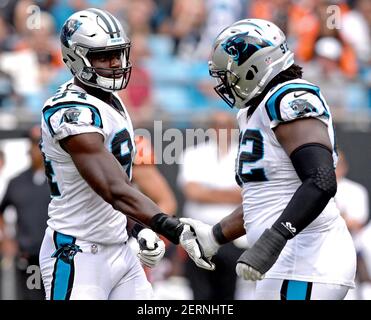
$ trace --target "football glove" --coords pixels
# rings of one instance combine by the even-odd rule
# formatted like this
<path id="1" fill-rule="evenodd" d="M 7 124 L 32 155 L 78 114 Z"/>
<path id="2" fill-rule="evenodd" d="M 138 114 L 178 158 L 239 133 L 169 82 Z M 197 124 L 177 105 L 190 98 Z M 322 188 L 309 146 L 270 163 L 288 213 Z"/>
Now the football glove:
<path id="1" fill-rule="evenodd" d="M 272 228 L 270 229 L 266 229 L 261 236 L 252 247 L 244 252 L 237 261 L 236 272 L 238 276 L 246 280 L 252 280 L 254 281 L 263 279 L 266 272 L 274 265 L 285 245 L 287 241 L 279 232 Z"/>
<path id="2" fill-rule="evenodd" d="M 205 255 L 203 249 L 198 240 L 194 231 L 190 225 L 184 223 L 183 230 L 179 238 L 181 246 L 183 247 L 190 257 L 198 267 L 208 270 L 213 271 L 215 268 L 215 264 L 210 261 Z"/>
<path id="3" fill-rule="evenodd" d="M 164 236 L 176 245 L 180 243 L 197 266 L 209 270 L 215 270 L 215 265 L 209 261 L 209 259 L 205 256 L 202 248 L 200 245 L 194 232 L 189 225 L 186 225 L 180 222 L 178 218 L 171 217 L 163 213 L 159 213 L 152 217 L 150 223 L 151 229 Z"/>
<path id="4" fill-rule="evenodd" d="M 148 228 L 143 228 L 138 234 L 137 238 L 139 245 L 140 250 L 137 254 L 142 264 L 146 266 L 151 268 L 156 266 L 160 261 L 163 257 L 165 253 L 165 245 L 163 241 L 159 238 L 157 234 Z"/>
<path id="5" fill-rule="evenodd" d="M 193 219 L 189 218 L 180 218 L 180 221 L 185 224 L 190 226 L 193 230 L 202 249 L 204 253 L 205 257 L 209 259 L 216 254 L 220 246 L 217 242 L 213 234 L 212 230 L 212 226 L 204 223 L 198 220 Z"/>

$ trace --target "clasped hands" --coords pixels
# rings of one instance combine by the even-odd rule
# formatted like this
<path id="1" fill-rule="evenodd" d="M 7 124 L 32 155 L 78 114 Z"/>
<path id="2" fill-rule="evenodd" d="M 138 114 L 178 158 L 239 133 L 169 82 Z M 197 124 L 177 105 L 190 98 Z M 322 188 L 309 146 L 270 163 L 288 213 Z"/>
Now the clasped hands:
<path id="1" fill-rule="evenodd" d="M 236 271 L 237 275 L 246 280 L 250 280 L 254 281 L 263 279 L 266 273 L 274 264 L 287 241 L 280 233 L 271 228 L 265 230 L 261 236 L 251 248 L 246 250 L 237 260 Z M 213 234 L 212 226 L 197 220 L 188 218 L 180 218 L 180 222 L 184 225 L 179 237 L 179 242 L 197 266 L 204 269 L 212 271 L 215 269 L 215 264 L 210 260 L 217 252 L 220 247 Z M 163 256 L 165 252 L 165 246 L 162 240 L 151 229 L 144 229 L 138 235 L 138 240 L 140 247 L 138 255 L 143 264 L 150 267 L 156 266 Z"/>

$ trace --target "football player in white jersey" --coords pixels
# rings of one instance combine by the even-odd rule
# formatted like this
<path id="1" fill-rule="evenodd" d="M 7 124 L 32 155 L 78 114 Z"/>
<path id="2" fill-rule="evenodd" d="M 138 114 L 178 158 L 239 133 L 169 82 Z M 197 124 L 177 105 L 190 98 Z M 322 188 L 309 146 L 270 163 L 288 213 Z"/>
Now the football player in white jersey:
<path id="1" fill-rule="evenodd" d="M 256 299 L 343 299 L 348 291 L 354 284 L 356 258 L 351 238 L 344 221 L 336 207 L 333 199 L 337 187 L 334 169 L 337 161 L 334 131 L 330 109 L 317 86 L 302 79 L 301 67 L 294 63 L 293 54 L 287 46 L 285 36 L 277 26 L 268 21 L 256 19 L 245 19 L 235 23 L 221 32 L 214 42 L 209 67 L 210 75 L 217 79 L 216 91 L 230 106 L 240 109 L 237 117 L 240 131 L 240 143 L 236 163 L 236 180 L 242 188 L 243 203 L 238 209 L 212 227 L 193 219 L 180 219 L 193 227 L 207 257 L 212 257 L 221 245 L 246 233 L 249 248 L 238 259 L 236 269 L 237 274 L 247 280 L 262 280 L 256 282 Z"/>
<path id="2" fill-rule="evenodd" d="M 177 245 L 181 236 L 190 255 L 200 263 L 210 267 L 208 260 L 204 259 L 192 232 L 177 219 L 162 213 L 156 204 L 131 186 L 132 164 L 135 152 L 133 129 L 129 115 L 115 91 L 125 88 L 128 83 L 131 69 L 129 58 L 130 43 L 119 21 L 108 12 L 92 8 L 74 13 L 65 23 L 61 32 L 61 40 L 63 60 L 74 76 L 72 80 L 62 85 L 54 96 L 47 100 L 42 111 L 42 136 L 41 147 L 45 161 L 46 174 L 49 181 L 52 199 L 50 204 L 48 225 L 40 252 L 40 265 L 47 299 L 148 299 L 152 297 L 152 289 L 139 262 L 127 244 L 127 216 L 138 222 L 133 229 L 141 246 L 139 257 L 144 264 L 155 265 L 164 255 L 164 245 L 155 232 L 161 234 Z"/>

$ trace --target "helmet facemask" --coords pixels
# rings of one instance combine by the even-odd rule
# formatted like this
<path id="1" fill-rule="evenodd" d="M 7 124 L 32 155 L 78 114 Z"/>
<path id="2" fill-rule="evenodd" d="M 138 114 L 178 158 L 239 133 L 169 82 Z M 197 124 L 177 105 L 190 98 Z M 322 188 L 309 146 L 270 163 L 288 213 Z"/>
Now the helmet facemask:
<path id="1" fill-rule="evenodd" d="M 216 79 L 218 84 L 214 88 L 215 91 L 232 109 L 236 102 L 236 93 L 233 87 L 238 83 L 239 79 L 237 75 L 232 72 L 228 70 L 213 70 L 209 69 L 210 76 Z"/>
<path id="2" fill-rule="evenodd" d="M 99 88 L 105 91 L 111 92 L 123 89 L 127 87 L 130 77 L 132 65 L 129 60 L 130 48 L 130 42 L 129 44 L 125 44 L 115 47 L 93 49 L 80 47 L 75 52 L 84 60 L 85 64 L 80 73 L 75 74 L 81 81 L 87 85 Z M 92 66 L 91 59 L 94 54 L 109 54 L 116 50 L 121 50 L 121 67 L 117 68 L 105 68 Z"/>

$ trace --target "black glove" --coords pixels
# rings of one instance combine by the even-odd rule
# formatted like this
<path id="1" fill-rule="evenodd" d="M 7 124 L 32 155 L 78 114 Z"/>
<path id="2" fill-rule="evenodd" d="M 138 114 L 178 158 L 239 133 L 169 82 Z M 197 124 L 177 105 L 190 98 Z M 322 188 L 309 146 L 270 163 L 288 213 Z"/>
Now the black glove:
<path id="1" fill-rule="evenodd" d="M 252 247 L 244 252 L 237 261 L 236 271 L 238 276 L 242 277 L 246 280 L 261 280 L 266 272 L 271 268 L 278 258 L 287 241 L 281 233 L 272 228 L 270 229 L 266 229 L 261 236 Z"/>

